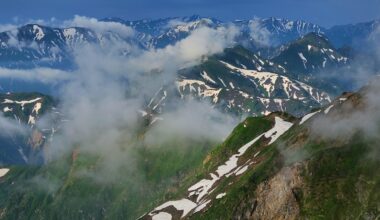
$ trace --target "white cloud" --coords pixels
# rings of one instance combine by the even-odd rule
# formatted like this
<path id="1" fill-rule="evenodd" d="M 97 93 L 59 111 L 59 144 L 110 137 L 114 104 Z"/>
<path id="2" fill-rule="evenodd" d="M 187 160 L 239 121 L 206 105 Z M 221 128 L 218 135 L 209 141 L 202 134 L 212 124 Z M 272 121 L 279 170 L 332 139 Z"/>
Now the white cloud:
<path id="1" fill-rule="evenodd" d="M 0 114 L 0 129 L 2 132 L 0 135 L 7 135 L 11 134 L 16 135 L 21 135 L 26 134 L 26 127 L 21 124 L 20 124 L 15 120 L 13 120 L 6 118 Z"/>
<path id="2" fill-rule="evenodd" d="M 187 25 L 188 23 L 183 21 L 179 19 L 174 19 L 170 20 L 166 26 L 166 28 L 173 28 L 179 26 Z"/>
<path id="3" fill-rule="evenodd" d="M 0 32 L 10 31 L 16 29 L 17 29 L 17 25 L 13 24 L 0 24 Z"/>
<path id="4" fill-rule="evenodd" d="M 167 47 L 160 49 L 154 49 L 144 52 L 137 56 L 132 58 L 128 61 L 128 65 L 132 68 L 147 71 L 154 69 L 163 70 L 177 70 L 184 67 L 195 64 L 201 61 L 202 58 L 209 55 L 222 52 L 226 47 L 230 47 L 234 45 L 234 40 L 238 33 L 238 29 L 234 26 L 227 27 L 222 27 L 215 29 L 207 27 L 202 27 L 195 30 L 186 38 L 177 42 L 176 44 L 167 46 Z"/>
<path id="5" fill-rule="evenodd" d="M 62 82 L 63 80 L 67 80 L 71 77 L 71 73 L 69 72 L 64 71 L 50 68 L 45 68 L 23 69 L 17 69 L 1 68 L 0 66 L 0 78 L 10 78 L 33 82 L 52 83 Z"/>
<path id="6" fill-rule="evenodd" d="M 110 168 L 104 174 L 115 171 L 133 159 L 127 152 L 133 147 L 136 130 L 140 125 L 139 111 L 145 108 L 147 97 L 151 98 L 158 89 L 164 85 L 174 85 L 174 81 L 177 77 L 177 71 L 181 68 L 200 63 L 204 58 L 213 54 L 222 52 L 227 47 L 233 46 L 235 37 L 239 32 L 234 26 L 215 28 L 201 27 L 191 32 L 189 36 L 174 44 L 161 49 L 142 50 L 126 40 L 105 38 L 101 45 L 90 43 L 74 49 L 74 59 L 78 68 L 71 72 L 47 68 L 36 68 L 27 70 L 0 68 L 0 78 L 15 78 L 31 82 L 56 83 L 62 82 L 59 87 L 60 112 L 70 121 L 63 124 L 59 132 L 55 134 L 50 153 L 59 157 L 63 156 L 62 151 L 70 151 L 72 146 L 79 146 L 80 150 L 97 154 L 104 159 L 104 167 Z M 225 136 L 232 127 L 231 123 L 215 123 L 211 118 L 217 115 L 223 118 L 223 114 L 213 109 L 207 104 L 200 104 L 192 103 L 183 108 L 172 109 L 164 115 L 165 119 L 162 125 L 170 135 L 170 130 L 176 130 L 179 135 L 190 135 L 194 138 L 212 138 L 220 140 Z M 92 18 L 76 16 L 72 21 L 66 21 L 65 25 L 84 27 L 89 28 L 100 34 L 110 31 L 118 33 L 122 37 L 130 37 L 134 34 L 131 28 L 115 22 L 102 22 Z M 154 139 L 160 133 L 152 132 L 149 137 Z M 128 56 L 122 55 L 124 50 L 128 51 Z M 175 120 L 180 116 L 182 120 Z"/>
<path id="7" fill-rule="evenodd" d="M 75 15 L 73 19 L 63 22 L 64 26 L 81 27 L 89 28 L 98 33 L 112 32 L 118 34 L 122 37 L 131 37 L 134 35 L 134 31 L 132 28 L 117 22 L 108 22 L 100 21 L 95 18 L 91 18 L 83 16 Z"/>
<path id="8" fill-rule="evenodd" d="M 52 153 L 62 150 L 70 150 L 70 146 L 79 146 L 81 151 L 91 152 L 101 156 L 104 160 L 105 175 L 116 172 L 120 167 L 133 160 L 128 153 L 135 143 L 133 135 L 141 124 L 139 120 L 139 111 L 145 108 L 147 97 L 151 98 L 157 90 L 165 84 L 174 85 L 178 69 L 184 66 L 196 64 L 201 61 L 202 57 L 222 52 L 224 48 L 234 44 L 234 37 L 238 31 L 233 27 L 214 29 L 204 27 L 196 30 L 187 37 L 173 45 L 157 50 L 147 50 L 132 49 L 130 56 L 122 56 L 119 48 L 125 46 L 125 42 L 111 41 L 107 47 L 100 47 L 96 45 L 87 45 L 75 51 L 75 60 L 79 68 L 72 73 L 73 78 L 63 85 L 60 91 L 61 111 L 70 122 L 65 123 L 59 133 L 55 135 Z M 216 115 L 223 116 L 207 104 L 188 105 L 184 108 L 179 108 L 163 115 L 164 119 L 163 125 L 169 134 L 172 129 L 177 131 L 179 135 L 191 135 L 195 140 L 199 137 L 210 138 L 221 140 L 232 127 L 230 123 L 215 123 L 210 119 Z M 153 140 L 160 133 L 152 132 L 149 137 Z M 162 70 L 157 72 L 150 72 L 157 69 Z M 180 116 L 183 120 L 175 120 Z M 177 128 L 187 126 L 182 129 Z"/>
<path id="9" fill-rule="evenodd" d="M 269 46 L 271 43 L 271 34 L 269 30 L 267 28 L 263 27 L 259 19 L 254 19 L 249 22 L 250 35 L 253 40 L 261 46 Z"/>
<path id="10" fill-rule="evenodd" d="M 215 140 L 219 141 L 224 139 L 231 131 L 238 121 L 229 115 L 225 114 L 214 108 L 209 103 L 194 101 L 187 101 L 175 109 L 170 109 L 168 112 L 164 112 L 161 116 L 163 119 L 147 132 L 145 140 L 149 146 L 153 146 L 174 137 L 193 137 L 197 140 Z"/>

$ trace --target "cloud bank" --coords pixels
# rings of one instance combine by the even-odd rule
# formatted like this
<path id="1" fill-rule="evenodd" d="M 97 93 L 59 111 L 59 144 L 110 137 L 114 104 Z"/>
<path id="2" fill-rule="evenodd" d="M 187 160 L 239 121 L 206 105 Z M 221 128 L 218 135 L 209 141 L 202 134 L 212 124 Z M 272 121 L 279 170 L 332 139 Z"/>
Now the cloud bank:
<path id="1" fill-rule="evenodd" d="M 124 41 L 109 41 L 107 48 L 94 44 L 85 45 L 79 49 L 74 51 L 75 61 L 78 68 L 71 73 L 66 83 L 62 85 L 59 91 L 60 111 L 68 121 L 62 124 L 59 132 L 55 134 L 48 157 L 53 160 L 75 149 L 79 152 L 93 154 L 100 158 L 102 170 L 99 175 L 85 174 L 92 176 L 106 175 L 110 179 L 117 176 L 121 168 L 127 164 L 132 169 L 136 163 L 132 150 L 139 145 L 147 145 L 154 146 L 174 138 L 197 140 L 222 141 L 229 133 L 236 124 L 236 120 L 212 108 L 208 102 L 193 101 L 188 103 L 171 93 L 171 104 L 162 115 L 156 115 L 151 117 L 162 117 L 161 121 L 154 122 L 145 134 L 146 138 L 142 143 L 137 137 L 141 135 L 142 119 L 140 111 L 146 110 L 148 102 L 159 89 L 167 88 L 168 93 L 175 90 L 175 81 L 177 77 L 177 71 L 181 68 L 197 64 L 210 55 L 222 52 L 225 48 L 233 45 L 238 30 L 232 26 L 224 28 L 213 29 L 204 27 L 194 30 L 188 37 L 174 44 L 161 49 L 143 50 L 130 46 L 128 55 L 121 54 L 120 49 L 129 45 Z M 183 146 L 178 146 L 179 151 Z"/>
<path id="2" fill-rule="evenodd" d="M 68 27 L 66 26 L 75 27 L 81 27 L 88 28 L 98 33 L 103 33 L 110 32 L 118 34 L 122 37 L 126 38 L 131 37 L 133 37 L 135 33 L 133 29 L 132 28 L 117 22 L 108 22 L 100 21 L 97 19 L 84 16 L 75 15 L 73 19 L 71 20 L 67 20 L 63 22 L 63 26 Z"/>

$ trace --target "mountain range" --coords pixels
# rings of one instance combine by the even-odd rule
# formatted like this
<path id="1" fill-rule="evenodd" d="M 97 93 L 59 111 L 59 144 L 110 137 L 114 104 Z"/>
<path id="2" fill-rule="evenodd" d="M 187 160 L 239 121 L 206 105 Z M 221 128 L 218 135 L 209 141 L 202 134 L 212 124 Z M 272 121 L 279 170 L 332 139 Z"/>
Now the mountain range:
<path id="1" fill-rule="evenodd" d="M 124 25 L 135 32 L 132 36 L 122 36 L 116 31 L 99 32 L 85 27 L 75 27 L 55 28 L 34 24 L 24 25 L 15 30 L 6 31 L 0 34 L 0 66 L 11 68 L 19 68 L 48 67 L 69 70 L 75 69 L 76 64 L 72 57 L 73 49 L 88 44 L 97 44 L 107 48 L 105 41 L 115 39 L 128 42 L 144 50 L 150 50 L 172 45 L 187 37 L 195 30 L 201 27 L 215 28 L 233 25 L 239 29 L 236 45 L 245 48 L 250 54 L 242 60 L 238 53 L 229 52 L 224 56 L 229 57 L 226 63 L 244 69 L 264 71 L 288 77 L 290 81 L 297 80 L 314 89 L 332 96 L 337 95 L 346 90 L 351 90 L 346 81 L 340 84 L 336 79 L 333 86 L 321 77 L 315 77 L 316 73 L 332 71 L 344 67 L 349 67 L 351 55 L 346 53 L 341 47 L 354 48 L 355 42 L 364 41 L 378 25 L 377 21 L 352 25 L 334 27 L 327 29 L 308 22 L 274 18 L 263 19 L 241 20 L 230 22 L 223 22 L 218 19 L 196 16 L 150 20 L 126 21 L 118 18 L 108 18 L 98 21 L 108 23 L 116 23 Z M 268 111 L 274 111 L 284 109 L 277 104 L 270 104 L 278 107 L 269 109 L 260 107 L 256 110 L 246 111 L 253 108 L 247 106 L 236 111 L 258 114 Z M 239 96 L 243 93 L 253 97 L 256 103 L 259 98 L 267 99 L 272 98 L 269 94 L 261 95 L 252 91 L 240 90 L 234 95 L 228 93 L 229 97 Z M 214 92 L 198 95 L 204 97 L 211 97 L 216 101 L 215 92 L 219 90 L 222 85 L 208 85 L 213 82 L 202 79 L 200 80 Z M 3 80 L 2 87 L 6 89 L 10 88 L 27 87 L 24 82 L 16 82 Z M 326 96 L 318 100 L 308 97 L 308 101 L 320 103 Z M 212 67 L 211 61 L 207 61 L 200 66 Z M 128 56 L 128 48 L 121 48 L 121 52 Z M 179 75 L 177 83 L 184 80 L 181 78 L 193 78 Z M 351 40 L 344 35 L 345 31 L 351 33 Z M 289 99 L 290 95 L 286 92 L 289 95 L 277 97 L 281 99 Z M 234 101 L 229 98 L 221 101 L 227 103 Z M 253 59 L 256 64 L 251 65 L 248 59 Z M 243 67 L 235 62 L 245 62 Z M 224 82 L 223 87 L 228 87 L 229 82 Z M 230 82 L 239 88 L 238 82 Z M 219 74 L 212 69 L 210 74 Z M 223 72 L 230 71 L 225 66 Z M 261 100 L 258 105 L 266 105 Z M 222 74 L 221 80 L 227 80 L 222 77 L 228 77 Z M 337 36 L 343 36 L 340 42 Z M 314 108 L 314 104 L 304 104 L 310 106 Z M 255 36 L 255 32 L 263 34 Z M 269 64 L 277 67 L 272 69 Z M 298 114 L 297 110 L 290 113 Z M 273 100 L 266 100 L 265 102 L 273 102 Z M 243 106 L 242 99 L 239 104 Z M 218 79 L 214 82 L 221 83 Z M 200 79 L 196 76 L 195 81 Z M 270 62 L 265 64 L 259 62 Z M 49 90 L 45 88 L 42 92 Z M 262 41 L 266 41 L 263 46 Z M 37 87 L 28 85 L 32 88 Z"/>
<path id="2" fill-rule="evenodd" d="M 99 136 L 108 131 L 101 130 L 102 118 L 112 118 L 113 108 L 120 108 L 126 112 L 121 117 L 135 118 L 133 128 L 119 124 L 117 132 L 112 129 L 111 138 L 121 134 L 120 150 L 111 148 L 112 139 L 99 139 L 103 145 L 101 154 L 82 147 L 77 140 L 58 140 L 74 144 L 58 150 L 52 145 L 61 132 L 75 133 L 79 131 L 67 125 L 71 123 L 80 127 L 81 118 L 86 118 L 86 113 L 75 118 L 80 122 L 71 121 L 62 113 L 66 97 L 58 97 L 53 93 L 43 93 L 44 89 L 38 85 L 36 92 L 25 92 L 28 80 L 14 81 L 11 76 L 0 81 L 3 92 L 0 96 L 0 125 L 3 130 L 0 135 L 0 219 L 342 219 L 376 219 L 380 216 L 379 195 L 378 125 L 378 77 L 368 72 L 370 82 L 357 92 L 345 92 L 355 89 L 348 72 L 360 61 L 357 57 L 371 59 L 366 52 L 367 40 L 379 26 L 378 21 L 325 28 L 308 22 L 274 18 L 243 20 L 226 22 L 213 18 L 191 16 L 150 20 L 127 21 L 119 18 L 107 18 L 96 21 L 105 24 L 120 24 L 132 31 L 129 35 L 110 30 L 101 31 L 87 27 L 52 27 L 29 23 L 16 29 L 0 33 L 0 70 L 31 70 L 38 68 L 74 73 L 77 66 L 73 57 L 78 48 L 91 43 L 106 51 L 112 42 L 125 42 L 118 48 L 122 59 L 131 56 L 131 50 L 156 51 L 176 44 L 201 28 L 214 29 L 233 26 L 239 31 L 234 44 L 218 53 L 205 56 L 197 63 L 177 69 L 175 77 L 163 81 L 155 90 L 148 93 L 136 112 L 130 112 L 125 105 L 106 106 L 105 114 L 99 115 L 93 125 Z M 220 114 L 241 120 L 226 138 L 218 141 L 207 136 L 194 136 L 192 129 L 202 130 L 204 124 L 212 120 L 191 121 L 197 114 L 190 109 L 190 119 L 183 125 L 191 127 L 184 134 L 176 134 L 166 114 L 174 109 L 198 102 L 208 104 Z M 158 126 L 166 123 L 169 131 L 152 139 L 151 132 L 163 129 Z M 74 103 L 85 110 L 85 105 L 91 104 L 102 96 Z M 103 84 L 94 83 L 101 94 L 109 92 Z M 142 74 L 165 76 L 159 69 Z M 128 90 L 122 97 L 129 97 Z M 86 96 L 84 92 L 75 96 Z"/>
<path id="3" fill-rule="evenodd" d="M 70 52 L 73 47 L 83 44 L 96 42 L 100 44 L 104 39 L 115 38 L 120 38 L 125 40 L 134 42 L 135 44 L 147 49 L 152 48 L 162 48 L 168 45 L 171 45 L 188 36 L 194 30 L 200 27 L 206 27 L 215 28 L 223 26 L 234 25 L 241 31 L 238 44 L 245 46 L 248 49 L 259 49 L 263 46 L 261 41 L 267 41 L 264 46 L 276 47 L 293 41 L 307 34 L 312 32 L 325 35 L 330 40 L 332 45 L 336 48 L 340 48 L 344 46 L 355 48 L 379 26 L 379 22 L 375 21 L 364 23 L 337 26 L 327 29 L 311 23 L 303 21 L 294 21 L 276 18 L 245 20 L 241 20 L 230 22 L 223 22 L 213 18 L 202 17 L 198 16 L 185 17 L 169 18 L 154 20 L 125 21 L 118 18 L 108 18 L 99 20 L 105 22 L 117 22 L 129 27 L 136 32 L 134 36 L 126 37 L 111 31 L 99 34 L 89 28 L 83 27 L 74 27 L 56 28 L 35 24 L 29 24 L 22 26 L 17 29 L 0 33 L 0 39 L 1 51 L 0 49 L 1 66 L 16 67 L 29 67 L 35 65 L 51 65 L 63 68 L 67 68 L 67 63 L 70 59 Z M 260 36 L 255 36 L 255 32 L 265 32 Z M 262 39 L 265 35 L 267 39 Z"/>
<path id="4" fill-rule="evenodd" d="M 2 218 L 6 219 L 35 218 L 53 218 L 57 219 L 74 218 L 93 218 L 97 219 L 112 218 L 167 219 L 242 219 L 257 218 L 268 219 L 279 218 L 288 219 L 311 218 L 334 218 L 338 217 L 375 219 L 379 214 L 378 203 L 379 189 L 378 160 L 370 155 L 379 153 L 373 145 L 378 140 L 376 136 L 367 135 L 362 129 L 341 131 L 327 136 L 315 130 L 321 121 L 340 123 L 348 118 L 354 118 L 377 110 L 369 100 L 377 91 L 369 86 L 356 93 L 346 93 L 332 101 L 331 103 L 300 118 L 281 112 L 272 113 L 266 116 L 248 117 L 237 126 L 224 142 L 211 149 L 198 152 L 191 151 L 184 154 L 164 148 L 148 153 L 147 148 L 140 152 L 141 156 L 152 160 L 141 160 L 150 184 L 138 187 L 128 182 L 128 177 L 121 176 L 118 182 L 110 185 L 94 181 L 90 177 L 78 175 L 85 171 L 99 170 L 100 161 L 90 155 L 74 152 L 44 166 L 12 166 L 1 179 L 0 185 Z M 192 168 L 180 169 L 182 174 L 176 178 L 174 161 L 181 161 L 181 165 L 190 163 Z M 156 174 L 165 175 L 169 174 L 166 180 L 155 179 Z M 153 161 L 159 155 L 171 160 L 165 161 Z M 140 201 L 136 201 L 136 193 L 142 193 L 146 196 L 137 196 Z M 199 154 L 196 160 L 187 160 Z M 167 169 L 164 164 L 171 165 Z"/>

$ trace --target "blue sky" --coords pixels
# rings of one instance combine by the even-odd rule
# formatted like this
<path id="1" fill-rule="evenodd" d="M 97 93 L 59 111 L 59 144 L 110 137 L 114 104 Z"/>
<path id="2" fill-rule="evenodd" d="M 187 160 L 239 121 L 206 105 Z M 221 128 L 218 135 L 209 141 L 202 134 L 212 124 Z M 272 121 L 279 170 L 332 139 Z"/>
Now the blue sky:
<path id="1" fill-rule="evenodd" d="M 72 18 L 75 14 L 99 18 L 110 17 L 120 17 L 126 19 L 133 20 L 145 18 L 153 18 L 190 15 L 197 14 L 204 16 L 210 16 L 218 18 L 222 20 L 245 19 L 255 17 L 268 17 L 273 16 L 294 19 L 301 19 L 309 21 L 325 26 L 330 26 L 338 24 L 354 23 L 376 19 L 380 19 L 380 0 L 32 0 L 14 0 L 10 1 L 2 1 L 0 20 L 1 23 L 9 23 L 16 17 L 24 21 L 30 19 L 49 19 L 52 17 L 62 20 Z"/>

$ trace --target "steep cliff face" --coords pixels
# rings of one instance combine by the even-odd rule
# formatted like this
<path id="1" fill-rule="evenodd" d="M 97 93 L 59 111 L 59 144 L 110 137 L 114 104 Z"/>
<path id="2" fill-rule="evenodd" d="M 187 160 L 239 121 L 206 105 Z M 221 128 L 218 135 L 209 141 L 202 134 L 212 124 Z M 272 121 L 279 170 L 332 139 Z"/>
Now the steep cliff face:
<path id="1" fill-rule="evenodd" d="M 297 192 L 302 186 L 301 165 L 294 165 L 291 167 L 285 167 L 271 179 L 260 184 L 256 190 L 256 197 L 254 201 L 253 207 L 249 215 L 245 215 L 242 219 L 297 219 L 300 214 L 300 209 L 297 196 Z"/>

